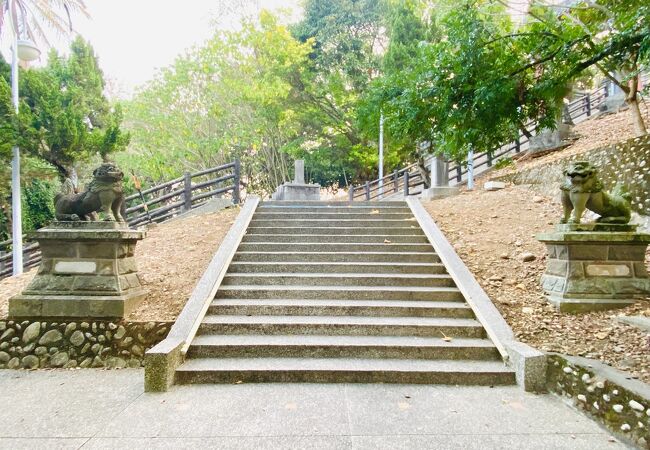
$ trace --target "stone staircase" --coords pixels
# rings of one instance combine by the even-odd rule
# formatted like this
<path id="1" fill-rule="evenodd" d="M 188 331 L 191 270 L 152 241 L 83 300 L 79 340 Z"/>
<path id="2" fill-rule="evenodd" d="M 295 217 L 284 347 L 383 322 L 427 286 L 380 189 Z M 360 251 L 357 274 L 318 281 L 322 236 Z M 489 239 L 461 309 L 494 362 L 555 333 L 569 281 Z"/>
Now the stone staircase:
<path id="1" fill-rule="evenodd" d="M 176 371 L 176 383 L 297 382 L 367 382 L 499 385 L 516 383 L 514 372 L 504 364 L 499 353 L 448 274 L 405 202 L 299 203 L 263 202 L 256 211 L 212 303 L 188 349 L 185 361 Z"/>

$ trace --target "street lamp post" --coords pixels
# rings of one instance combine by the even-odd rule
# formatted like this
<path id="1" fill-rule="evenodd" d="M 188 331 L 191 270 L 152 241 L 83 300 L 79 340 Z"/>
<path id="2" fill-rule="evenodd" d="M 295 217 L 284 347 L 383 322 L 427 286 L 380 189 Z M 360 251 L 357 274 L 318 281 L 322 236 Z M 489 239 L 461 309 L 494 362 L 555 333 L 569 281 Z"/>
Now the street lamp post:
<path id="1" fill-rule="evenodd" d="M 380 111 L 379 134 L 379 167 L 378 173 L 379 183 L 380 195 L 383 195 L 383 164 L 384 142 L 384 120 L 383 111 Z"/>
<path id="2" fill-rule="evenodd" d="M 20 153 L 18 145 L 13 147 L 12 171 L 12 238 L 13 242 L 12 249 L 12 256 L 13 276 L 20 275 L 23 271 L 22 219 L 20 176 Z M 18 113 L 19 107 L 18 66 L 18 62 L 19 58 L 25 61 L 34 61 L 41 53 L 32 42 L 18 39 L 18 30 L 14 30 L 13 35 L 11 77 L 12 99 L 16 114 Z"/>

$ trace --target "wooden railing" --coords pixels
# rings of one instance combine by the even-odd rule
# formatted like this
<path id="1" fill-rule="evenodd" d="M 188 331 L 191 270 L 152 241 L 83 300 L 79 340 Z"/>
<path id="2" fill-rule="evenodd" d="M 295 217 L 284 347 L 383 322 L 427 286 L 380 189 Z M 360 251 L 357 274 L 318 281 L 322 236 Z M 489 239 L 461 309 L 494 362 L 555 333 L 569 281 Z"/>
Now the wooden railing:
<path id="1" fill-rule="evenodd" d="M 240 164 L 238 160 L 233 162 L 194 173 L 185 173 L 183 177 L 177 178 L 126 197 L 126 220 L 131 227 L 147 223 L 160 223 L 170 219 L 200 206 L 213 197 L 221 195 L 229 196 L 235 204 L 240 203 Z M 13 271 L 13 258 L 10 249 L 13 241 L 9 239 L 0 243 L 0 279 L 10 276 Z M 23 249 L 23 268 L 27 269 L 37 266 L 41 260 L 41 253 L 38 243 L 25 241 Z"/>

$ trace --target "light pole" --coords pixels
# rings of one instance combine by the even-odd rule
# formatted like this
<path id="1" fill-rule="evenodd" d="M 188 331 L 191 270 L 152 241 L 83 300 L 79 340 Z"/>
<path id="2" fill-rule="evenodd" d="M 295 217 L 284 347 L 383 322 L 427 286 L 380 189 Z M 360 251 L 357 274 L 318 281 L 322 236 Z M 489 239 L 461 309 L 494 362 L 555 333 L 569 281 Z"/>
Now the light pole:
<path id="1" fill-rule="evenodd" d="M 12 264 L 14 276 L 19 275 L 23 272 L 23 262 L 21 196 L 20 177 L 20 153 L 18 145 L 13 147 L 12 171 L 12 238 L 13 242 L 12 249 Z M 18 62 L 19 58 L 27 62 L 35 60 L 41 53 L 34 44 L 26 40 L 21 40 L 17 37 L 19 33 L 18 29 L 13 29 L 13 35 L 11 76 L 12 98 L 13 104 L 16 114 L 18 114 L 19 104 L 18 71 Z"/>
<path id="2" fill-rule="evenodd" d="M 378 172 L 380 195 L 383 195 L 383 153 L 384 147 L 383 149 L 384 144 L 383 140 L 384 128 L 384 120 L 383 111 L 380 111 L 379 134 L 379 172 Z"/>

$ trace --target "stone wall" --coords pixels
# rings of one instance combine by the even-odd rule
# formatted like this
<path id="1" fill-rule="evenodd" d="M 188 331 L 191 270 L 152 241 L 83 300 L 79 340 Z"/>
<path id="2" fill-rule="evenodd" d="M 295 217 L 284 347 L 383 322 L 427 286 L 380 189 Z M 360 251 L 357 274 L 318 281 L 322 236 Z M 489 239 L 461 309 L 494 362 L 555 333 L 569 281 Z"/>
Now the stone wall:
<path id="1" fill-rule="evenodd" d="M 550 354 L 548 359 L 547 384 L 549 391 L 555 393 L 615 434 L 623 440 L 641 448 L 650 449 L 650 387 L 640 381 L 629 379 L 627 375 L 598 362 L 581 358 L 554 354 Z"/>
<path id="2" fill-rule="evenodd" d="M 165 338 L 172 323 L 142 322 L 80 321 L 28 321 L 0 320 L 0 369 L 15 369 L 22 368 L 29 369 L 59 367 L 68 368 L 107 367 L 111 368 L 138 367 L 143 365 L 145 351 Z"/>
<path id="3" fill-rule="evenodd" d="M 576 155 L 569 156 L 538 166 L 497 177 L 497 179 L 514 183 L 531 185 L 533 189 L 545 195 L 556 196 L 559 192 L 559 187 L 563 180 L 563 171 L 570 161 L 581 160 L 588 160 L 599 169 L 599 175 L 607 190 L 611 190 L 618 183 L 627 186 L 631 195 L 632 210 L 643 216 L 650 216 L 650 134 L 620 142 L 614 145 L 595 149 Z"/>

